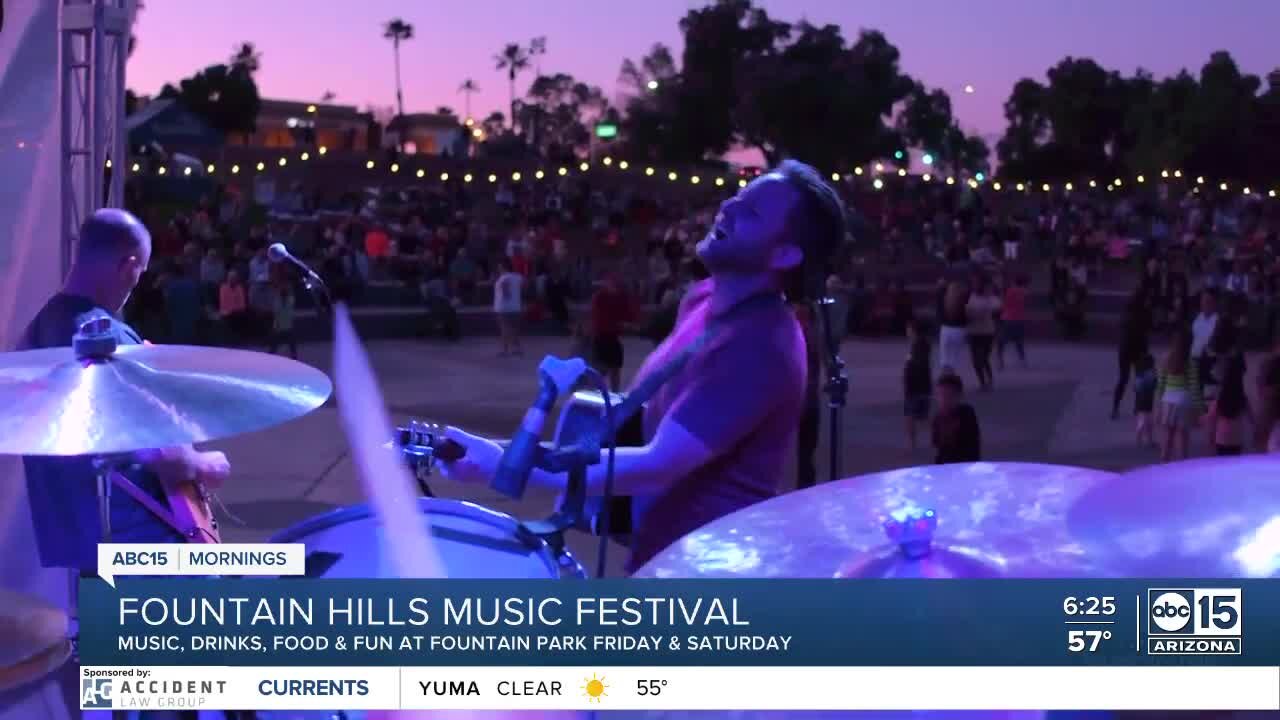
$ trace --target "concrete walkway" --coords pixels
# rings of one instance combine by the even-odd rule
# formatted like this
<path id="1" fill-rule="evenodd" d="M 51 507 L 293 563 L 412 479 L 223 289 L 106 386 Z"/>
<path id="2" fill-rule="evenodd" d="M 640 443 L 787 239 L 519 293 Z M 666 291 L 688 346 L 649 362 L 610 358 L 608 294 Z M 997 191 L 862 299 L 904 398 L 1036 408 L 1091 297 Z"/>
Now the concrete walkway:
<path id="1" fill-rule="evenodd" d="M 1116 363 L 1113 351 L 1080 345 L 1032 344 L 1028 368 L 1013 365 L 997 374 L 994 392 L 970 394 L 981 420 L 986 459 L 1062 463 L 1121 470 L 1158 461 L 1158 452 L 1135 445 L 1132 418 L 1127 413 L 1115 422 L 1108 419 Z M 528 337 L 522 358 L 497 358 L 497 338 L 476 337 L 454 344 L 431 341 L 374 341 L 369 353 L 396 422 L 413 418 L 456 425 L 495 437 L 509 437 L 536 391 L 536 366 L 545 354 L 566 355 L 568 339 Z M 234 477 L 221 498 L 244 525 L 223 518 L 224 535 L 228 541 L 256 541 L 319 513 L 366 500 L 351 464 L 334 403 L 287 425 L 214 444 L 231 458 Z M 927 431 L 921 434 L 921 450 L 907 451 L 903 433 L 900 370 L 906 351 L 903 341 L 845 343 L 842 354 L 849 366 L 851 390 L 842 439 L 845 476 L 930 462 Z M 461 486 L 435 478 L 432 484 L 437 496 L 466 500 L 527 520 L 544 518 L 553 508 L 553 496 L 532 490 L 521 501 L 510 500 L 484 487 Z M 595 567 L 596 539 L 574 533 L 569 545 L 588 567 Z M 328 372 L 331 349 L 325 344 L 303 346 L 303 360 Z M 643 340 L 626 341 L 627 365 L 633 371 L 652 346 Z M 819 478 L 827 477 L 826 420 L 819 454 Z M 610 557 L 611 574 L 619 572 L 624 552 L 616 547 Z M 794 487 L 794 468 L 789 466 L 780 481 L 781 488 Z M 1192 441 L 1203 452 L 1203 437 L 1198 433 Z"/>

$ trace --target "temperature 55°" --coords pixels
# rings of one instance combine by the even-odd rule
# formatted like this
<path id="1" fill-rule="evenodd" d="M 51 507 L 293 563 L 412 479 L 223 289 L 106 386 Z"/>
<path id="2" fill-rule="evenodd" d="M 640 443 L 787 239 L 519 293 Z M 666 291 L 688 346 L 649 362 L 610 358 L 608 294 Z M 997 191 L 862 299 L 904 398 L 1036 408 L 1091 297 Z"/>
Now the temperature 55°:
<path id="1" fill-rule="evenodd" d="M 667 686 L 668 680 L 637 680 L 637 693 L 641 696 L 657 696 L 661 694 L 663 688 Z"/>

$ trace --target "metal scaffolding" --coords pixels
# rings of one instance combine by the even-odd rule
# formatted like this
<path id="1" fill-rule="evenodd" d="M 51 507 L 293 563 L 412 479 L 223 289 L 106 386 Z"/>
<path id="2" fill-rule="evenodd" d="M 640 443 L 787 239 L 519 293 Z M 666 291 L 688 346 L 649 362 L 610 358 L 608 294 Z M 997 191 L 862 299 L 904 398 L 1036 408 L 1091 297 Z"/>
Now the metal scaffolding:
<path id="1" fill-rule="evenodd" d="M 62 0 L 60 58 L 61 64 L 62 216 L 60 252 L 63 274 L 69 269 L 72 246 L 82 224 L 95 210 L 107 206 L 123 206 L 123 180 L 125 173 L 125 72 L 134 0 Z"/>

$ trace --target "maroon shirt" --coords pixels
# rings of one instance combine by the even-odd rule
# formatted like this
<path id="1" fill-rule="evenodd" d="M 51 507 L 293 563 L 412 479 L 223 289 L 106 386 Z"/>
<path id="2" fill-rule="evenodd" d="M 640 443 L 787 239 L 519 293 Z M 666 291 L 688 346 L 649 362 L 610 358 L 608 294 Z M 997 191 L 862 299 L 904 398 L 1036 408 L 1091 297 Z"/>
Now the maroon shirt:
<path id="1" fill-rule="evenodd" d="M 759 303 L 732 315 L 710 343 L 695 354 L 679 374 L 666 384 L 647 404 L 644 416 L 645 439 L 651 439 L 663 418 L 670 418 L 718 453 L 712 461 L 687 476 L 676 478 L 657 496 L 635 498 L 635 523 L 628 572 L 633 572 L 665 548 L 705 524 L 774 495 L 788 460 L 805 402 L 807 375 L 805 337 L 792 309 L 779 297 L 777 304 Z M 712 312 L 710 300 L 713 278 L 692 286 L 682 303 L 674 332 L 648 357 L 637 376 L 637 382 L 701 335 Z M 716 309 L 721 315 L 733 308 Z"/>

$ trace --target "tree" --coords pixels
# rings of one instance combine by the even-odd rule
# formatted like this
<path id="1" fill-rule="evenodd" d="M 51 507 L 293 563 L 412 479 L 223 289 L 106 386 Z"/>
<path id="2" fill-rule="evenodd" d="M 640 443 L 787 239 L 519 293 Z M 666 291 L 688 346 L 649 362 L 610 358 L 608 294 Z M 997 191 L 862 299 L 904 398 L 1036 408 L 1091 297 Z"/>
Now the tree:
<path id="1" fill-rule="evenodd" d="M 474 80 L 468 78 L 463 82 L 459 88 L 459 92 L 464 94 L 464 100 L 465 116 L 468 120 L 472 117 L 471 112 L 471 97 L 474 93 L 479 92 L 481 88 L 476 84 Z"/>
<path id="2" fill-rule="evenodd" d="M 232 68 L 222 64 L 208 67 L 192 76 L 181 81 L 177 87 L 167 83 L 160 93 L 160 97 L 177 99 L 189 111 L 202 117 L 212 127 L 225 133 L 253 133 L 256 128 L 256 120 L 261 103 L 256 83 L 250 73 L 243 66 Z"/>
<path id="3" fill-rule="evenodd" d="M 412 39 L 414 35 L 414 26 L 400 18 L 395 18 L 384 24 L 383 37 L 392 41 L 394 57 L 396 93 L 398 114 L 403 116 L 404 110 L 400 69 L 400 58 L 399 51 L 401 42 Z"/>
<path id="4" fill-rule="evenodd" d="M 904 143 L 932 156 L 935 164 L 940 170 L 954 173 L 987 171 L 990 151 L 983 139 L 969 135 L 962 130 L 953 114 L 950 96 L 942 89 L 929 90 L 916 82 L 896 119 L 896 128 Z"/>
<path id="5" fill-rule="evenodd" d="M 494 56 L 496 70 L 507 70 L 510 89 L 510 102 L 512 125 L 512 131 L 515 132 L 516 102 L 515 81 L 518 74 L 529 68 L 530 60 L 529 50 L 516 43 L 508 43 L 499 54 Z"/>
<path id="6" fill-rule="evenodd" d="M 600 89 L 578 81 L 570 75 L 559 73 L 551 76 L 541 76 L 535 79 L 519 109 L 521 113 L 520 126 L 526 128 L 538 128 L 536 133 L 526 133 L 526 139 L 531 148 L 548 160 L 569 162 L 580 152 L 590 146 L 594 124 L 605 117 L 609 109 L 609 103 Z"/>
<path id="7" fill-rule="evenodd" d="M 456 117 L 456 113 L 451 107 L 445 106 L 438 106 L 435 111 L 436 114 L 448 117 Z"/>
<path id="8" fill-rule="evenodd" d="M 838 26 L 816 27 L 802 22 L 796 29 L 796 37 L 775 52 L 760 56 L 744 64 L 741 100 L 735 111 L 742 144 L 758 148 L 771 165 L 788 156 L 823 166 L 846 167 L 889 155 L 904 145 L 898 133 L 887 122 L 898 103 L 906 98 L 916 84 L 898 68 L 899 51 L 877 31 L 862 31 L 856 43 L 847 47 Z"/>
<path id="9" fill-rule="evenodd" d="M 239 69 L 251 75 L 255 74 L 260 68 L 261 62 L 261 53 L 257 51 L 253 43 L 245 42 L 237 46 L 236 50 L 230 58 L 230 65 L 232 69 Z"/>
<path id="10" fill-rule="evenodd" d="M 503 135 L 505 124 L 505 116 L 499 111 L 494 111 L 483 120 L 480 124 L 480 128 L 487 139 L 498 136 Z"/>
<path id="11" fill-rule="evenodd" d="M 132 27 L 136 25 L 138 16 L 145 8 L 145 3 L 141 0 L 135 0 L 134 9 L 134 15 L 130 18 L 131 24 L 131 29 L 128 41 L 127 50 L 127 57 L 131 57 L 135 50 L 137 45 L 137 36 L 132 31 Z M 0 26 L 3 26 L 2 17 L 2 8 L 0 8 Z"/>

